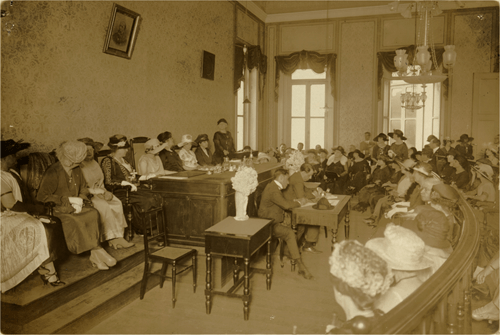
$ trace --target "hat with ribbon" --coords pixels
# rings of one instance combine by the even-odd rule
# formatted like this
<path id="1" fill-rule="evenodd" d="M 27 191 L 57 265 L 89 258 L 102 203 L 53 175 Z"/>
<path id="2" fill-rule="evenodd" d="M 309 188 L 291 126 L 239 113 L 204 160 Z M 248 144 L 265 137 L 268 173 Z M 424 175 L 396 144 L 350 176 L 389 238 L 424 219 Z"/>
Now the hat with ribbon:
<path id="1" fill-rule="evenodd" d="M 183 147 L 184 145 L 189 143 L 193 143 L 193 140 L 191 135 L 189 134 L 184 134 L 181 139 L 181 143 L 180 141 L 178 144 L 179 147 Z"/>
<path id="2" fill-rule="evenodd" d="M 378 142 L 378 138 L 382 138 L 384 141 L 388 141 L 389 140 L 387 135 L 383 133 L 380 133 L 372 140 L 376 142 L 377 140 Z"/>
<path id="3" fill-rule="evenodd" d="M 322 197 L 316 204 L 312 206 L 314 209 L 323 210 L 330 210 L 335 208 L 335 206 L 332 206 L 328 200 L 326 198 Z"/>
<path id="4" fill-rule="evenodd" d="M 163 143 L 162 145 L 158 139 L 149 139 L 148 141 L 144 143 L 144 146 L 146 153 L 152 154 L 154 155 L 158 153 L 164 149 L 167 145 L 167 143 Z"/>
<path id="5" fill-rule="evenodd" d="M 97 152 L 103 147 L 103 143 L 98 142 L 94 142 L 93 139 L 87 137 L 85 138 L 78 139 L 78 141 L 82 142 L 87 145 L 90 146 L 92 146 L 95 152 Z"/>
<path id="6" fill-rule="evenodd" d="M 396 129 L 392 132 L 390 132 L 388 133 L 389 137 L 393 138 L 394 134 L 398 135 L 402 140 L 406 140 L 407 139 L 404 135 L 402 131 L 398 129 Z"/>
<path id="7" fill-rule="evenodd" d="M 130 147 L 130 145 L 128 141 L 126 136 L 118 134 L 115 135 L 110 137 L 109 139 L 108 146 L 113 149 L 126 149 Z"/>
<path id="8" fill-rule="evenodd" d="M 217 125 L 218 125 L 223 122 L 227 124 L 228 124 L 227 120 L 224 118 L 222 118 L 218 120 Z"/>
<path id="9" fill-rule="evenodd" d="M 466 140 L 469 142 L 474 140 L 474 138 L 468 136 L 468 134 L 463 134 L 459 137 L 461 138 L 457 141 L 460 142 L 464 142 Z"/>
<path id="10" fill-rule="evenodd" d="M 433 262 L 424 256 L 425 252 L 425 244 L 422 239 L 409 229 L 389 223 L 386 227 L 383 238 L 375 238 L 366 242 L 365 246 L 373 251 L 388 263 L 388 265 L 391 269 L 405 271 L 416 271 L 426 269 L 432 266 Z"/>
<path id="11" fill-rule="evenodd" d="M 425 175 L 426 176 L 430 176 L 432 172 L 432 166 L 428 163 L 423 162 L 419 162 L 414 168 L 413 166 L 413 171 L 416 171 L 421 173 Z"/>
<path id="12" fill-rule="evenodd" d="M 32 144 L 28 143 L 22 143 L 22 139 L 18 141 L 17 142 L 11 139 L 7 140 L 2 140 L 1 143 L 1 158 L 7 157 L 8 156 L 13 155 L 20 151 L 28 148 Z"/>
<path id="13" fill-rule="evenodd" d="M 195 141 L 195 142 L 199 144 L 200 143 L 205 141 L 209 141 L 208 135 L 206 134 L 202 134 L 198 135 Z"/>
<path id="14" fill-rule="evenodd" d="M 479 164 L 475 166 L 474 167 L 475 172 L 476 171 L 489 181 L 493 182 L 492 178 L 494 174 L 493 169 L 491 166 L 484 164 Z"/>
<path id="15" fill-rule="evenodd" d="M 267 159 L 269 163 L 270 159 L 270 158 L 268 154 L 261 152 L 259 154 L 258 152 L 257 160 L 259 163 L 262 159 L 263 160 Z"/>
<path id="16" fill-rule="evenodd" d="M 87 155 L 87 146 L 83 142 L 77 141 L 66 141 L 61 143 L 58 149 L 58 155 L 62 154 L 65 157 L 71 162 L 77 164 L 81 163 Z"/>
<path id="17" fill-rule="evenodd" d="M 414 220 L 407 226 L 420 237 L 424 242 L 428 246 L 441 249 L 446 249 L 451 247 L 451 245 L 447 238 L 451 227 L 449 221 L 444 213 L 429 206 L 424 207 L 429 207 L 419 213 Z"/>

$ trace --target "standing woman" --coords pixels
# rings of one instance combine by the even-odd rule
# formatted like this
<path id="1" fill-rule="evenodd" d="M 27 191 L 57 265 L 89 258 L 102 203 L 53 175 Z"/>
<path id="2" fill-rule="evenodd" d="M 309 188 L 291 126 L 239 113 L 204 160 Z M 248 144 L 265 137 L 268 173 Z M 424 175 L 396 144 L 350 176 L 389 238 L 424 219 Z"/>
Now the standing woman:
<path id="1" fill-rule="evenodd" d="M 214 134 L 213 143 L 214 141 L 215 151 L 213 157 L 213 163 L 218 164 L 222 163 L 225 157 L 226 157 L 231 153 L 236 151 L 235 148 L 233 139 L 231 133 L 227 129 L 228 124 L 226 120 L 222 117 L 217 123 L 219 130 Z"/>
<path id="2" fill-rule="evenodd" d="M 198 145 L 196 149 L 195 153 L 198 163 L 199 164 L 203 166 L 212 165 L 213 156 L 209 149 L 209 139 L 207 134 L 199 134 L 195 141 Z"/>
<path id="3" fill-rule="evenodd" d="M 69 198 L 79 198 L 86 202 L 90 202 L 87 196 L 90 194 L 82 171 L 79 165 L 87 155 L 87 148 L 84 143 L 76 141 L 65 141 L 60 144 L 56 151 L 59 161 L 51 165 L 45 172 L 41 182 L 37 196 L 37 200 L 43 202 L 53 201 L 56 205 L 54 215 L 61 219 L 65 239 L 69 251 L 75 254 L 79 254 L 91 250 L 90 260 L 93 266 L 101 270 L 106 270 L 115 265 L 117 261 L 105 251 L 100 245 L 99 213 L 94 208 L 83 207 L 79 213 L 71 203 Z"/>
<path id="4" fill-rule="evenodd" d="M 99 213 L 101 218 L 100 233 L 100 242 L 108 241 L 109 245 L 115 249 L 119 249 L 131 247 L 135 244 L 127 242 L 124 238 L 124 229 L 128 226 L 123 211 L 123 205 L 121 201 L 104 187 L 104 175 L 99 165 L 94 159 L 94 151 L 98 151 L 103 144 L 96 142 L 89 138 L 83 138 L 78 140 L 86 144 L 87 150 L 87 155 L 84 160 L 80 163 L 80 167 L 87 182 L 89 192 L 94 195 L 91 200 L 95 208 Z"/>
<path id="5" fill-rule="evenodd" d="M 130 146 L 125 135 L 115 135 L 110 137 L 108 145 L 112 152 L 102 160 L 101 165 L 104 175 L 104 181 L 105 187 L 124 203 L 126 200 L 126 190 L 122 188 L 113 189 L 117 186 L 132 186 L 132 192 L 129 192 L 129 201 L 132 205 L 133 213 L 132 225 L 136 232 L 142 232 L 143 228 L 141 225 L 141 212 L 147 211 L 153 207 L 161 205 L 161 199 L 157 199 L 155 195 L 145 187 L 138 187 L 129 182 L 134 176 L 132 166 L 124 159 Z"/>

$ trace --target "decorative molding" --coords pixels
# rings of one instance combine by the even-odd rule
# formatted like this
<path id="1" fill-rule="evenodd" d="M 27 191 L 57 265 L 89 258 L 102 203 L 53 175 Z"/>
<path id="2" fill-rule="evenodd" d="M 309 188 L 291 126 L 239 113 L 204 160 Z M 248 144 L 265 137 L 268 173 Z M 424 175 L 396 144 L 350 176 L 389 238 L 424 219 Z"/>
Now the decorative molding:
<path id="1" fill-rule="evenodd" d="M 326 21 L 321 22 L 309 23 L 304 23 L 281 25 L 279 26 L 280 38 L 280 42 L 278 48 L 278 55 L 287 54 L 303 50 L 313 50 L 322 53 L 330 53 L 335 51 L 334 47 L 335 43 L 336 22 L 328 22 L 328 29 Z M 297 45 L 286 45 L 287 41 L 288 41 L 287 36 L 293 37 L 294 42 L 292 43 Z M 295 28 L 300 27 L 298 31 Z M 325 34 L 325 32 L 328 36 L 328 40 Z M 301 39 L 301 33 L 303 34 Z"/>
<path id="2" fill-rule="evenodd" d="M 252 13 L 256 17 L 263 22 L 266 22 L 266 20 L 268 16 L 263 10 L 252 1 L 245 1 L 237 0 L 238 3 L 245 9 Z"/>

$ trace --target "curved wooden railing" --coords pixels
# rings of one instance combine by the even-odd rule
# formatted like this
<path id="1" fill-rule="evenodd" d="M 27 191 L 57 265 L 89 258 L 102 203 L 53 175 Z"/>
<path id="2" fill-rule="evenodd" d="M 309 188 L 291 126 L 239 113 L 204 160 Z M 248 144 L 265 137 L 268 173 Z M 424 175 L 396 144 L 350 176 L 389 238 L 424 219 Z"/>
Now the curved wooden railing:
<path id="1" fill-rule="evenodd" d="M 475 258 L 479 250 L 481 234 L 481 225 L 476 218 L 471 207 L 462 197 L 458 205 L 463 214 L 464 220 L 461 228 L 459 241 L 450 257 L 426 282 L 401 303 L 388 313 L 379 319 L 370 331 L 371 334 L 409 334 L 414 333 L 423 334 L 463 333 L 472 334 L 471 299 L 471 285 L 475 262 Z"/>

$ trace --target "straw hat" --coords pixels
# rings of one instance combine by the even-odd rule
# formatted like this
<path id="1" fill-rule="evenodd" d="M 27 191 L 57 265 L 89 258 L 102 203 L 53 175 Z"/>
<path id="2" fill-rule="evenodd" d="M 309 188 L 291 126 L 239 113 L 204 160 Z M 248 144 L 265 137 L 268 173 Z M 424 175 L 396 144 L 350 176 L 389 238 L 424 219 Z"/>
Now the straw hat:
<path id="1" fill-rule="evenodd" d="M 492 179 L 492 178 L 494 174 L 493 169 L 491 166 L 484 164 L 479 164 L 475 166 L 474 167 L 475 171 L 476 171 L 480 174 L 485 178 L 493 182 Z"/>
<path id="2" fill-rule="evenodd" d="M 180 147 L 183 147 L 184 145 L 189 143 L 193 143 L 193 140 L 191 135 L 190 134 L 186 134 L 182 136 L 181 142 L 178 143 L 179 148 Z"/>
<path id="3" fill-rule="evenodd" d="M 446 249 L 451 247 L 451 245 L 447 238 L 451 227 L 447 218 L 444 213 L 429 206 L 424 207 L 429 207 L 419 213 L 414 220 L 410 223 L 409 228 L 419 236 L 428 246 L 441 249 Z"/>
<path id="4" fill-rule="evenodd" d="M 398 226 L 391 223 L 386 226 L 384 233 L 385 238 L 375 238 L 366 242 L 365 246 L 373 251 L 387 262 L 388 265 L 391 269 L 405 271 L 416 271 L 426 269 L 432 266 L 433 262 L 424 256 L 425 248 L 425 244 L 423 240 L 412 231 L 406 228 Z"/>
<path id="5" fill-rule="evenodd" d="M 316 204 L 312 206 L 314 209 L 323 210 L 330 210 L 335 208 L 335 206 L 332 206 L 328 200 L 326 198 L 322 197 Z"/>
<path id="6" fill-rule="evenodd" d="M 422 162 L 419 162 L 414 168 L 413 166 L 413 171 L 416 171 L 421 173 L 425 175 L 426 176 L 430 176 L 432 172 L 432 167 L 430 164 Z"/>
<path id="7" fill-rule="evenodd" d="M 146 153 L 152 154 L 154 155 L 158 153 L 162 150 L 167 146 L 167 143 L 163 143 L 162 145 L 158 139 L 149 139 L 148 141 L 144 143 L 144 146 Z"/>

